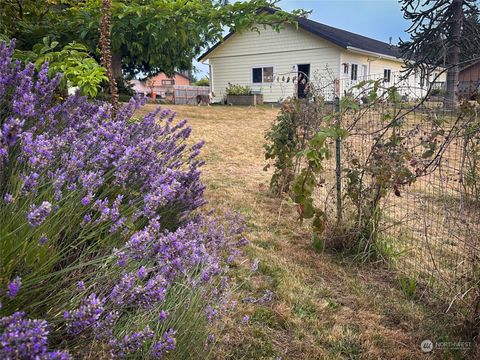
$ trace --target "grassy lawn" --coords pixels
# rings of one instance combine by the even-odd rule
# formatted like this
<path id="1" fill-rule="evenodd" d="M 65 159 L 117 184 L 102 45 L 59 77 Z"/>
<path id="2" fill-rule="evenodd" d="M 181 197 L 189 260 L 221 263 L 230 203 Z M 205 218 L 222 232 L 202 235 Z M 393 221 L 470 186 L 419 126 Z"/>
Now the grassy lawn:
<path id="1" fill-rule="evenodd" d="M 438 315 L 438 311 L 429 310 L 419 299 L 409 299 L 401 290 L 395 274 L 380 264 L 360 265 L 334 254 L 318 254 L 313 251 L 308 228 L 296 222 L 295 211 L 268 193 L 268 184 L 271 173 L 261 170 L 265 165 L 263 154 L 264 133 L 278 111 L 267 106 L 255 108 L 215 106 L 207 107 L 181 106 L 167 106 L 178 112 L 178 119 L 187 118 L 193 128 L 193 138 L 206 140 L 203 156 L 207 163 L 203 170 L 203 179 L 207 186 L 208 205 L 220 213 L 232 210 L 240 211 L 248 221 L 247 236 L 252 243 L 245 251 L 244 260 L 238 264 L 236 274 L 239 287 L 238 309 L 225 322 L 225 327 L 213 357 L 219 359 L 414 359 L 433 358 L 420 352 L 420 342 L 425 339 L 436 341 L 454 341 L 455 337 L 448 333 L 447 319 Z M 241 301 L 248 297 L 261 297 L 265 290 L 271 290 L 274 296 L 272 301 L 264 304 L 253 304 Z M 260 260 L 259 270 L 252 275 L 248 268 L 256 257 Z M 251 316 L 247 324 L 241 324 L 244 314 Z M 445 358 L 461 357 L 461 354 L 443 354 Z M 152 110 L 154 105 L 147 105 L 142 111 Z"/>

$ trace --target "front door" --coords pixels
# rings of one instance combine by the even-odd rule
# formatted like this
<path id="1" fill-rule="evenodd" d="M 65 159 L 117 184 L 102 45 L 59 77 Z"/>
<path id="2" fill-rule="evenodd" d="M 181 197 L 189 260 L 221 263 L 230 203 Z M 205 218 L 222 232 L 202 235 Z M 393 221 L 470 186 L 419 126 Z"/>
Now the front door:
<path id="1" fill-rule="evenodd" d="M 298 98 L 306 98 L 308 91 L 308 84 L 310 76 L 310 64 L 298 64 L 297 67 L 298 74 L 297 93 Z"/>

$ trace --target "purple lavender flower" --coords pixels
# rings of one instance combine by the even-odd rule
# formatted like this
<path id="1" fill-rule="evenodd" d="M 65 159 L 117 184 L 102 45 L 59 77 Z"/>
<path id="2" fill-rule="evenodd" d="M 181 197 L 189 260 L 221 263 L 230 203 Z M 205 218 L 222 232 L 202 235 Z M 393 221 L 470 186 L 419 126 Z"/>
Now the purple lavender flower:
<path id="1" fill-rule="evenodd" d="M 77 284 L 77 288 L 80 290 L 85 290 L 85 283 L 82 281 L 78 281 Z"/>
<path id="2" fill-rule="evenodd" d="M 161 322 L 165 321 L 168 316 L 168 313 L 163 310 L 161 310 L 159 314 L 159 318 L 158 316 L 159 322 Z"/>
<path id="3" fill-rule="evenodd" d="M 44 201 L 41 205 L 37 207 L 34 205 L 32 205 L 30 211 L 27 216 L 28 221 L 30 225 L 36 227 L 40 225 L 47 217 L 51 212 L 52 211 L 52 207 L 50 203 L 48 201 Z"/>
<path id="4" fill-rule="evenodd" d="M 160 359 L 169 352 L 173 351 L 176 347 L 176 341 L 175 336 L 176 332 L 172 329 L 170 329 L 164 333 L 161 340 L 153 344 L 150 350 L 152 357 L 156 359 Z"/>
<path id="5" fill-rule="evenodd" d="M 207 337 L 207 343 L 210 344 L 214 342 L 215 342 L 215 335 L 213 334 L 209 334 Z"/>
<path id="6" fill-rule="evenodd" d="M 8 204 L 12 203 L 14 201 L 14 197 L 9 193 L 5 193 L 5 194 L 3 198 L 4 202 Z"/>
<path id="7" fill-rule="evenodd" d="M 42 234 L 39 239 L 38 241 L 40 245 L 43 245 L 47 243 L 48 241 L 48 239 L 46 235 L 44 234 Z"/>
<path id="8" fill-rule="evenodd" d="M 85 214 L 83 218 L 83 225 L 85 225 L 91 222 L 92 218 L 92 216 L 89 212 L 88 214 Z"/>
<path id="9" fill-rule="evenodd" d="M 26 195 L 33 197 L 41 189 L 51 193 L 59 210 L 68 199 L 82 199 L 75 204 L 82 232 L 92 241 L 101 241 L 104 235 L 119 239 L 125 234 L 129 240 L 113 253 L 123 271 L 119 278 L 94 286 L 103 292 L 86 296 L 73 310 L 64 313 L 68 333 L 111 343 L 114 355 L 133 354 L 147 342 L 153 341 L 149 329 L 129 334 L 119 339 L 115 338 L 118 322 L 127 313 L 134 313 L 138 308 L 153 309 L 161 305 L 173 285 L 183 282 L 199 288 L 209 305 L 204 312 L 211 322 L 229 308 L 226 256 L 230 255 L 228 262 L 233 261 L 233 256 L 245 241 L 239 239 L 243 226 L 237 215 L 228 216 L 224 224 L 211 218 L 193 215 L 192 211 L 205 203 L 203 195 L 205 188 L 200 179 L 202 162 L 198 158 L 203 142 L 188 146 L 191 129 L 185 121 L 175 122 L 175 112 L 168 110 L 156 110 L 139 121 L 130 121 L 140 103 L 133 100 L 112 118 L 110 105 L 72 95 L 62 102 L 54 94 L 60 78 L 48 79 L 48 65 L 44 65 L 37 75 L 31 65 L 10 64 L 13 48 L 0 43 L 0 99 L 5 108 L 5 114 L 0 131 L 0 169 L 20 163 L 26 173 L 16 174 L 22 181 L 20 193 L 14 192 L 16 200 Z M 158 358 L 175 349 L 175 332 L 170 329 L 151 346 L 151 355 Z M 38 206 L 32 206 L 26 219 L 33 226 L 40 226 L 52 212 L 52 205 L 46 201 Z M 65 352 L 40 352 L 39 358 L 64 358 Z M 162 310 L 157 319 L 164 321 L 168 314 Z M 17 354 L 5 356 L 0 352 L 0 358 L 17 358 Z M 77 284 L 79 291 L 86 289 L 82 281 Z M 19 351 L 15 346 L 24 346 L 16 342 L 11 351 Z M 61 338 L 64 334 L 58 333 L 55 338 Z M 222 277 L 221 285 L 215 281 Z M 8 162 L 13 157 L 17 163 Z"/>
<path id="10" fill-rule="evenodd" d="M 242 247 L 248 245 L 250 243 L 248 239 L 243 237 L 244 238 L 242 238 L 238 241 L 237 246 Z"/>
<path id="11" fill-rule="evenodd" d="M 152 338 L 153 338 L 154 334 L 147 325 L 147 327 L 144 330 L 130 334 L 131 335 L 125 335 L 122 340 L 114 339 L 109 342 L 113 349 L 112 356 L 117 357 L 123 357 L 127 354 L 136 352 L 142 347 L 145 342 Z"/>
<path id="12" fill-rule="evenodd" d="M 211 306 L 209 304 L 205 309 L 205 313 L 208 321 L 211 322 L 212 322 L 215 317 L 218 313 L 218 311 Z"/>
<path id="13" fill-rule="evenodd" d="M 26 318 L 25 313 L 21 312 L 16 312 L 9 316 L 0 318 L 0 358 L 5 359 L 58 359 L 65 360 L 70 359 L 68 353 L 55 350 L 51 352 L 47 351 L 48 347 L 47 337 L 49 333 L 47 321 L 43 320 L 33 320 Z"/>
<path id="14" fill-rule="evenodd" d="M 245 324 L 247 324 L 249 322 L 250 318 L 248 315 L 245 315 L 242 319 L 242 323 Z"/>
<path id="15" fill-rule="evenodd" d="M 40 176 L 38 173 L 34 172 L 30 173 L 31 174 L 21 176 L 23 181 L 22 187 L 22 191 L 28 193 L 28 192 L 32 192 L 36 187 L 37 189 L 37 183 Z"/>
<path id="16" fill-rule="evenodd" d="M 109 218 L 111 210 L 108 205 L 109 205 L 109 201 L 108 198 L 106 198 L 102 200 L 98 199 L 94 204 L 94 209 L 98 210 L 100 213 L 100 218 L 96 221 L 98 222 L 107 220 Z"/>
<path id="17" fill-rule="evenodd" d="M 267 291 L 266 289 L 262 298 L 261 297 L 261 302 L 263 303 L 267 303 L 272 301 L 273 299 L 273 292 L 267 289 Z"/>
<path id="18" fill-rule="evenodd" d="M 118 266 L 123 267 L 125 267 L 126 266 L 128 261 L 128 257 L 126 253 L 117 249 L 114 249 L 113 254 L 114 252 L 114 256 L 117 258 L 117 262 Z"/>
<path id="19" fill-rule="evenodd" d="M 91 327 L 96 325 L 103 314 L 104 310 L 105 299 L 99 299 L 95 293 L 91 293 L 89 296 L 83 299 L 82 303 L 78 309 L 72 312 L 65 311 L 64 315 L 64 319 L 66 320 L 68 329 L 70 333 L 74 334 L 78 334 L 82 332 Z"/>
<path id="20" fill-rule="evenodd" d="M 90 194 L 85 196 L 84 196 L 81 201 L 81 204 L 85 206 L 89 205 L 91 201 L 91 196 Z"/>
<path id="21" fill-rule="evenodd" d="M 12 298 L 16 297 L 22 285 L 21 278 L 17 276 L 16 278 L 15 278 L 9 283 L 7 291 L 7 296 L 12 299 Z"/>
<path id="22" fill-rule="evenodd" d="M 143 266 L 141 266 L 137 272 L 137 274 L 140 279 L 144 279 L 147 275 L 147 271 L 145 267 Z"/>

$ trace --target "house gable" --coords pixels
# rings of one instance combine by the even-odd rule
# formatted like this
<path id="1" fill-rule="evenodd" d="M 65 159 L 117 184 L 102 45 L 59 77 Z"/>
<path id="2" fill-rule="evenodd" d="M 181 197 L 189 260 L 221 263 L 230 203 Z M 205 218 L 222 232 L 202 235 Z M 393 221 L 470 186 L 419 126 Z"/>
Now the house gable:
<path id="1" fill-rule="evenodd" d="M 228 36 L 220 46 L 216 46 L 208 55 L 208 59 L 224 57 L 230 57 L 246 55 L 277 54 L 279 55 L 283 53 L 308 50 L 323 49 L 328 49 L 336 51 L 340 50 L 338 47 L 325 40 L 318 37 L 304 30 L 295 28 L 293 25 L 286 25 L 282 30 L 278 32 L 268 27 L 264 30 L 263 28 L 258 31 L 246 31 L 238 33 L 233 33 Z"/>

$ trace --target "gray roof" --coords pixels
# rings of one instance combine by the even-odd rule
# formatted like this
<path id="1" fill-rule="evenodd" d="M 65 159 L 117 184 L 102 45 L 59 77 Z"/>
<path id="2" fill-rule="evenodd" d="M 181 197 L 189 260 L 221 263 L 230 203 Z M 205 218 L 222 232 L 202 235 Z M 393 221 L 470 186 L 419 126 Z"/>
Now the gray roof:
<path id="1" fill-rule="evenodd" d="M 309 32 L 335 44 L 343 48 L 353 47 L 359 49 L 384 55 L 400 58 L 400 54 L 399 50 L 396 46 L 377 40 L 360 35 L 347 31 L 333 27 L 310 20 L 309 19 L 301 18 L 298 22 L 299 27 Z"/>
<path id="2" fill-rule="evenodd" d="M 298 27 L 322 38 L 336 45 L 346 49 L 353 48 L 376 53 L 392 57 L 401 58 L 399 50 L 396 46 L 377 40 L 323 24 L 312 20 L 301 17 L 299 17 L 295 20 L 298 22 Z M 222 41 L 218 42 L 199 57 L 198 60 L 201 61 L 216 48 L 230 37 L 235 32 L 230 32 Z M 270 12 L 274 12 L 277 10 L 271 9 L 266 10 Z"/>

